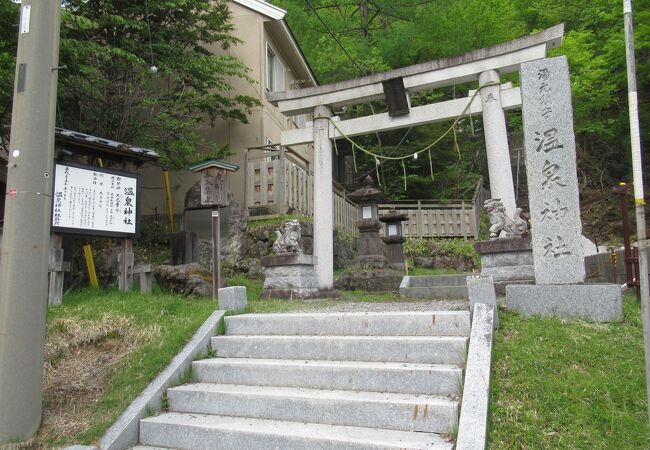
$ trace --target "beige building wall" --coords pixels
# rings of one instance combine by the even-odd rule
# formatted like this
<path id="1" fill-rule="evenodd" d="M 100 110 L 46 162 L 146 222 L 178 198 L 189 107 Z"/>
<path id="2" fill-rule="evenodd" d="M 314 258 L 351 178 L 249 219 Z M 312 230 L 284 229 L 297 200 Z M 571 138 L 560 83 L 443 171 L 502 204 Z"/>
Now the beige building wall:
<path id="1" fill-rule="evenodd" d="M 277 108 L 266 101 L 266 74 L 267 44 L 284 65 L 284 90 L 312 84 L 303 81 L 310 76 L 291 53 L 292 48 L 280 23 L 267 18 L 255 11 L 231 2 L 231 21 L 234 27 L 234 35 L 243 42 L 228 49 L 227 54 L 235 57 L 251 69 L 249 75 L 253 82 L 232 77 L 229 82 L 233 88 L 231 95 L 248 95 L 260 99 L 261 106 L 255 107 L 249 116 L 246 124 L 233 120 L 217 120 L 212 127 L 207 123 L 201 131 L 203 136 L 221 146 L 228 145 L 232 154 L 226 160 L 240 166 L 240 170 L 230 175 L 230 189 L 233 193 L 236 201 L 241 205 L 245 205 L 246 153 L 247 149 L 280 142 L 281 131 L 295 126 L 293 119 L 285 117 Z M 143 170 L 143 214 L 166 214 L 166 203 L 161 169 L 153 167 Z M 199 180 L 199 176 L 188 171 L 175 171 L 170 173 L 174 213 L 180 215 L 183 211 L 186 192 Z M 311 160 L 311 150 L 307 145 L 294 149 L 307 159 Z M 211 49 L 217 54 L 225 53 L 220 47 L 215 46 Z"/>

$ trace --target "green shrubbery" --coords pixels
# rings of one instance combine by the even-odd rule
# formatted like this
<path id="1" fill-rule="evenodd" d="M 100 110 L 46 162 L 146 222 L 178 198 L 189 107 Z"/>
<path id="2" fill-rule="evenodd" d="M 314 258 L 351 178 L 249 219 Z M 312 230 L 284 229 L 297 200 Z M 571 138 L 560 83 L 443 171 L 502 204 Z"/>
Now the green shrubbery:
<path id="1" fill-rule="evenodd" d="M 247 226 L 247 232 L 253 232 L 265 228 L 270 228 L 277 229 L 283 225 L 287 222 L 291 220 L 297 220 L 301 223 L 313 223 L 313 218 L 309 216 L 298 214 L 292 215 L 283 215 L 275 217 L 265 219 L 255 220 L 249 220 Z"/>
<path id="2" fill-rule="evenodd" d="M 461 256 L 469 258 L 476 258 L 476 252 L 472 241 L 457 238 L 441 239 L 417 238 L 408 238 L 404 244 L 404 252 L 406 257 L 411 259 L 418 257 L 445 256 Z"/>

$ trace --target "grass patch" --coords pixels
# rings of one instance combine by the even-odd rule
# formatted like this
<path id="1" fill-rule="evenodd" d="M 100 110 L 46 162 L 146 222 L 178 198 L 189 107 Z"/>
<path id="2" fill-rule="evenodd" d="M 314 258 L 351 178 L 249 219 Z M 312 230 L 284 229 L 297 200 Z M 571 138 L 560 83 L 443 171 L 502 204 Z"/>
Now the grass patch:
<path id="1" fill-rule="evenodd" d="M 514 313 L 502 313 L 500 327 L 495 338 L 489 440 L 491 449 L 650 449 L 650 437 L 647 418 L 642 329 L 639 304 L 634 296 L 624 296 L 625 316 L 623 322 L 610 324 L 592 324 L 581 322 L 567 322 L 557 319 L 524 318 Z"/>
<path id="2" fill-rule="evenodd" d="M 433 268 L 419 267 L 409 262 L 408 276 L 423 276 L 446 275 L 450 275 L 464 273 L 466 272 L 460 272 L 456 270 L 447 268 Z"/>
<path id="3" fill-rule="evenodd" d="M 169 362 L 215 309 L 212 299 L 192 299 L 158 292 L 145 296 L 135 293 L 123 294 L 115 290 L 83 290 L 64 297 L 62 306 L 48 309 L 48 322 L 44 384 L 44 420 L 34 448 L 52 448 L 73 443 L 96 443 L 106 430 L 147 385 Z"/>
<path id="4" fill-rule="evenodd" d="M 291 220 L 297 220 L 301 223 L 313 223 L 313 217 L 303 215 L 295 214 L 292 215 L 284 215 L 263 219 L 255 220 L 255 218 L 250 218 L 247 224 L 247 231 L 252 232 L 264 228 L 278 228 L 282 225 Z"/>
<path id="5" fill-rule="evenodd" d="M 247 299 L 249 303 L 253 301 L 259 300 L 263 289 L 263 279 L 250 278 L 244 275 L 238 275 L 227 279 L 228 286 L 245 286 L 247 293 Z"/>

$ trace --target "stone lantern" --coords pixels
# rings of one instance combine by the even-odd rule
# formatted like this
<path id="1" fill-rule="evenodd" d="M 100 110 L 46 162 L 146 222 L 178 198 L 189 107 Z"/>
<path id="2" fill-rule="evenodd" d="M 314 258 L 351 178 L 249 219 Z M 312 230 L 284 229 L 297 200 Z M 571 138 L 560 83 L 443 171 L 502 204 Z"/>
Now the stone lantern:
<path id="1" fill-rule="evenodd" d="M 229 172 L 233 172 L 239 169 L 238 165 L 219 160 L 209 160 L 190 167 L 191 172 L 201 173 L 201 204 L 204 206 L 212 206 L 212 241 L 213 253 L 212 257 L 213 263 L 213 298 L 216 300 L 220 286 L 220 228 L 219 207 L 228 205 L 228 201 L 227 197 Z"/>
<path id="2" fill-rule="evenodd" d="M 392 209 L 388 214 L 383 215 L 379 220 L 386 224 L 386 232 L 382 240 L 386 245 L 386 252 L 389 265 L 401 269 L 405 269 L 403 245 L 406 239 L 404 236 L 402 222 L 409 220 L 406 214 L 399 213 Z"/>
<path id="3" fill-rule="evenodd" d="M 367 268 L 381 268 L 386 266 L 386 258 L 383 254 L 382 242 L 379 235 L 379 231 L 382 226 L 378 219 L 378 206 L 381 201 L 385 200 L 383 193 L 374 187 L 372 178 L 368 175 L 365 179 L 362 187 L 348 195 L 348 198 L 359 206 L 360 218 L 355 224 L 359 230 L 358 252 L 355 261 L 355 265 Z"/>

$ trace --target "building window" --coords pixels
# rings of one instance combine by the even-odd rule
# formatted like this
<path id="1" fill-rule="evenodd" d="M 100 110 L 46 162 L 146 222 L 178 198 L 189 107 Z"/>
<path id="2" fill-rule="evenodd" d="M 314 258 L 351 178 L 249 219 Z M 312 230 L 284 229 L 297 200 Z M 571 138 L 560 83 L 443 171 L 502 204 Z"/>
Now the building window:
<path id="1" fill-rule="evenodd" d="M 265 152 L 272 155 L 266 157 L 265 159 L 269 162 L 280 159 L 280 155 L 276 152 L 280 152 L 280 146 L 276 144 L 274 145 L 272 141 L 267 138 L 266 141 L 266 148 Z"/>
<path id="2" fill-rule="evenodd" d="M 267 44 L 266 78 L 266 86 L 267 90 L 275 92 L 280 91 L 284 91 L 284 67 L 269 45 Z"/>
<path id="3" fill-rule="evenodd" d="M 301 114 L 297 115 L 293 115 L 293 121 L 297 128 L 305 128 L 307 120 L 307 114 Z"/>

